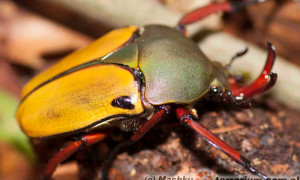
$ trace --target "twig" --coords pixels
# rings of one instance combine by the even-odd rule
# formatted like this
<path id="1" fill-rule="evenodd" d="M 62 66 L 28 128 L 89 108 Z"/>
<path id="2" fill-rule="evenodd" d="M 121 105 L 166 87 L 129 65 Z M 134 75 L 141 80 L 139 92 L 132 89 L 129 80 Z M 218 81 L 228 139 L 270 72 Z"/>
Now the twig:
<path id="1" fill-rule="evenodd" d="M 239 125 L 241 124 L 236 124 L 236 125 L 225 127 L 218 128 L 212 129 L 211 130 L 213 133 L 218 134 L 230 132 L 238 130 L 243 128 L 245 126 Z"/>

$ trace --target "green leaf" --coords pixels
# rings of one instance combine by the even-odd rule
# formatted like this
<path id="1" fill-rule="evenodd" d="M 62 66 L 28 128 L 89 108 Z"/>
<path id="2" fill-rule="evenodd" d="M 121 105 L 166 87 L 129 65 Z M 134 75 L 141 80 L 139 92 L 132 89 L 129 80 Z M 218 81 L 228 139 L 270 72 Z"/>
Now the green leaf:
<path id="1" fill-rule="evenodd" d="M 34 154 L 31 147 L 28 137 L 22 132 L 15 118 L 15 113 L 18 106 L 18 102 L 17 98 L 0 88 L 0 140 L 11 143 L 16 146 L 19 150 L 23 152 L 32 160 L 34 160 Z"/>

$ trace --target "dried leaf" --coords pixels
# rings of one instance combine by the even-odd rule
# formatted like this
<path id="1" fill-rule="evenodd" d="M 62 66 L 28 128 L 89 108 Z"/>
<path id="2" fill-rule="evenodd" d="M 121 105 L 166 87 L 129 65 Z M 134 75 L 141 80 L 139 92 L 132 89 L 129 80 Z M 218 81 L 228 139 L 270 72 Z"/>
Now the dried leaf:
<path id="1" fill-rule="evenodd" d="M 15 63 L 31 67 L 35 69 L 39 69 L 45 66 L 45 62 L 42 56 L 44 54 L 54 53 L 77 49 L 86 45 L 90 42 L 89 38 L 52 22 L 21 9 L 18 9 L 12 2 L 6 1 L 0 1 L 0 12 L 6 12 L 10 9 L 9 13 L 0 13 L 0 19 L 4 19 L 0 22 L 2 27 L 0 31 L 0 39 L 2 39 L 3 52 L 1 54 Z"/>

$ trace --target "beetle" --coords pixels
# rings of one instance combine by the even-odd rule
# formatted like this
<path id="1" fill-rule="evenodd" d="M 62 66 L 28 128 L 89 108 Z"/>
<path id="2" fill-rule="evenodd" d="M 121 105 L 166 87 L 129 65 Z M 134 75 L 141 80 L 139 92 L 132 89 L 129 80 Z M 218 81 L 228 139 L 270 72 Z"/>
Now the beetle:
<path id="1" fill-rule="evenodd" d="M 172 111 L 176 114 L 181 123 L 193 130 L 214 146 L 255 175 L 264 178 L 268 177 L 261 173 L 252 166 L 249 160 L 216 136 L 199 122 L 197 114 L 193 106 L 203 97 L 218 97 L 226 102 L 239 107 L 250 106 L 248 98 L 256 94 L 262 93 L 269 89 L 276 83 L 277 74 L 271 72 L 275 59 L 275 48 L 268 42 L 268 57 L 264 68 L 261 74 L 252 84 L 245 86 L 239 86 L 237 78 L 231 75 L 226 67 L 216 62 L 209 60 L 193 41 L 188 38 L 185 27 L 217 11 L 231 12 L 252 3 L 262 2 L 258 0 L 249 1 L 226 2 L 218 4 L 211 4 L 200 8 L 184 16 L 175 28 L 159 25 L 149 25 L 141 27 L 130 26 L 111 31 L 88 46 L 69 55 L 53 66 L 35 77 L 27 83 L 22 92 L 22 98 L 16 114 L 17 120 L 25 134 L 32 139 L 58 138 L 64 136 L 81 136 L 73 142 L 64 147 L 51 158 L 43 174 L 45 179 L 49 179 L 58 165 L 82 147 L 94 144 L 104 139 L 109 134 L 103 130 L 115 127 L 119 128 L 123 131 L 133 132 L 133 136 L 123 144 L 131 144 L 142 138 L 152 127 Z"/>

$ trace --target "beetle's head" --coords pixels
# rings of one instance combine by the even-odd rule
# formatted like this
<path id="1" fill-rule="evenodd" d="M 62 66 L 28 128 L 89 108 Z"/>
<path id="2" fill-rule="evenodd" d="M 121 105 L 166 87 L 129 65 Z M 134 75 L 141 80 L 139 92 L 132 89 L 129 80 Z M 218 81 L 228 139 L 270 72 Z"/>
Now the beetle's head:
<path id="1" fill-rule="evenodd" d="M 239 80 L 240 79 L 235 76 L 230 75 L 228 71 L 232 62 L 238 57 L 242 56 L 243 55 L 247 52 L 247 49 L 244 50 L 236 54 L 228 65 L 224 67 L 220 63 L 216 62 L 213 62 L 215 77 L 215 78 L 211 85 L 214 86 L 218 87 L 222 87 L 226 89 L 231 91 L 232 96 L 233 96 L 238 100 L 242 100 L 246 98 L 252 97 L 253 95 L 261 93 L 266 91 L 272 87 L 275 83 L 277 78 L 277 74 L 272 72 L 271 71 L 272 68 L 276 57 L 275 50 L 274 46 L 270 43 L 268 43 L 268 55 L 266 63 L 260 75 L 255 81 L 250 84 L 246 86 L 243 86 L 239 85 Z"/>

